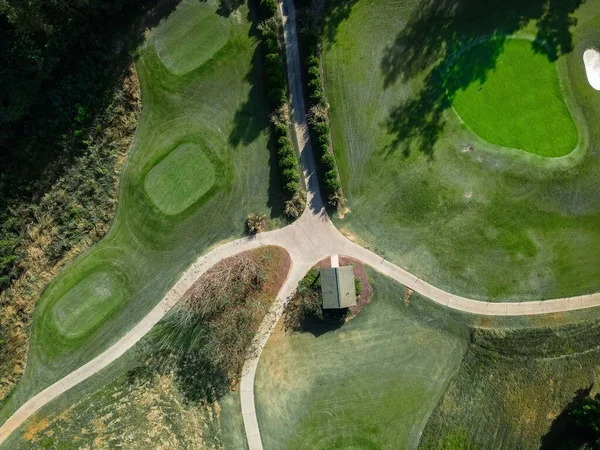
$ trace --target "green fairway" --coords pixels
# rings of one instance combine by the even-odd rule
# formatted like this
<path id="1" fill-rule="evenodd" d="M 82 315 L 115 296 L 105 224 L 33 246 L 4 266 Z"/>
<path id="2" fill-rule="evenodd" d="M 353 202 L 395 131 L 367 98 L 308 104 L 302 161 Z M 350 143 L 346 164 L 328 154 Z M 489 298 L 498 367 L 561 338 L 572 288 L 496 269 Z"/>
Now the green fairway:
<path id="1" fill-rule="evenodd" d="M 96 272 L 81 280 L 55 303 L 52 313 L 53 322 L 59 334 L 68 339 L 74 339 L 81 338 L 103 322 L 111 313 L 117 309 L 126 296 L 126 291 L 122 285 L 122 280 L 109 272 Z"/>
<path id="2" fill-rule="evenodd" d="M 326 30 L 323 59 L 334 149 L 350 211 L 343 219 L 332 219 L 343 232 L 422 279 L 452 293 L 484 300 L 520 301 L 572 296 L 600 291 L 600 197 L 598 191 L 600 168 L 595 157 L 600 141 L 600 93 L 590 88 L 581 59 L 584 49 L 600 45 L 600 0 L 587 1 L 569 14 L 570 0 L 557 15 L 569 19 L 572 50 L 555 57 L 540 52 L 529 56 L 520 63 L 526 68 L 532 60 L 551 68 L 556 67 L 566 103 L 579 131 L 579 144 L 565 157 L 553 158 L 491 144 L 473 132 L 456 116 L 448 97 L 458 98 L 500 81 L 502 56 L 514 50 L 512 45 L 528 47 L 536 34 L 541 2 L 506 4 L 500 1 L 452 9 L 453 2 L 413 0 L 400 3 L 390 0 L 358 0 L 345 10 L 344 20 L 331 21 L 336 30 Z M 555 113 L 553 120 L 544 109 L 553 103 L 529 111 L 538 123 L 542 117 L 551 135 L 544 142 L 560 142 L 566 133 Z M 456 50 L 486 43 L 488 50 L 478 49 L 472 62 L 456 74 Z M 444 46 L 453 50 L 447 58 L 442 56 Z M 504 34 L 529 39 L 515 41 Z M 484 115 L 467 105 L 472 114 Z M 514 131 L 515 139 L 521 139 L 522 134 Z"/>
<path id="3" fill-rule="evenodd" d="M 49 284 L 37 305 L 31 330 L 31 345 L 25 372 L 17 388 L 1 407 L 0 420 L 4 420 L 14 409 L 33 394 L 79 367 L 114 343 L 151 310 L 189 265 L 214 244 L 244 235 L 246 219 L 251 212 L 271 216 L 269 227 L 276 227 L 282 223 L 273 211 L 278 208 L 279 190 L 271 178 L 267 107 L 262 87 L 262 68 L 255 38 L 251 37 L 248 10 L 245 6 L 227 19 L 217 15 L 218 1 L 185 2 L 150 34 L 146 45 L 140 49 L 136 65 L 142 89 L 143 111 L 135 141 L 121 179 L 119 203 L 114 224 L 103 240 L 77 259 Z M 181 75 L 173 74 L 157 54 L 157 47 L 194 21 L 210 16 L 227 23 L 229 37 L 220 50 L 194 70 Z M 203 41 L 206 37 L 192 28 L 185 36 L 186 42 Z"/>
<path id="4" fill-rule="evenodd" d="M 145 188 L 152 200 L 160 210 L 170 215 L 178 214 L 186 209 L 198 200 L 212 188 L 216 180 L 215 167 L 200 147 L 192 144 L 185 144 L 178 147 L 148 173 L 145 180 Z"/>
<path id="5" fill-rule="evenodd" d="M 257 413 L 265 449 L 347 449 L 415 448 L 428 418 L 453 374 L 459 366 L 466 348 L 466 335 L 449 331 L 450 316 L 424 305 L 425 310 L 404 304 L 404 287 L 370 270 L 369 274 L 374 290 L 374 298 L 355 318 L 338 329 L 315 337 L 311 332 L 297 332 L 287 336 L 280 330 L 271 337 L 261 357 L 256 380 Z"/>
<path id="6" fill-rule="evenodd" d="M 172 72 L 179 75 L 184 74 L 198 67 L 216 53 L 227 41 L 231 32 L 231 24 L 229 20 L 214 13 L 214 9 L 207 7 L 203 2 L 187 0 L 183 2 L 167 21 L 154 34 L 153 39 L 158 55 L 165 66 Z"/>
<path id="7" fill-rule="evenodd" d="M 477 135 L 493 144 L 527 151 L 544 156 L 563 156 L 573 151 L 578 143 L 577 129 L 564 101 L 556 67 L 545 55 L 534 53 L 530 41 L 521 39 L 508 39 L 496 62 L 496 67 L 490 71 L 483 83 L 473 82 L 464 90 L 459 90 L 452 100 L 453 107 L 466 125 Z M 456 64 L 464 64 L 477 59 L 477 53 L 482 51 L 484 44 L 476 44 L 459 55 Z"/>

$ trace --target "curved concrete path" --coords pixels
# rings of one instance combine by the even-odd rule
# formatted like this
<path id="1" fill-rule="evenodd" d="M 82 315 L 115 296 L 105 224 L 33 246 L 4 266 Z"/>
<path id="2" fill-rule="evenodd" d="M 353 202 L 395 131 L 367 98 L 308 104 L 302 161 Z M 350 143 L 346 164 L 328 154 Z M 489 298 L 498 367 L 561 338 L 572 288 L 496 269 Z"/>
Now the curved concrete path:
<path id="1" fill-rule="evenodd" d="M 307 208 L 298 220 L 285 228 L 230 242 L 216 248 L 198 259 L 182 276 L 151 312 L 117 342 L 94 359 L 37 394 L 25 403 L 0 426 L 0 444 L 17 428 L 42 407 L 68 390 L 106 367 L 135 345 L 175 304 L 181 296 L 199 277 L 220 260 L 263 245 L 277 245 L 286 249 L 290 255 L 292 263 L 291 271 L 253 341 L 251 354 L 244 367 L 241 382 L 241 402 L 245 428 L 250 450 L 263 450 L 255 409 L 254 396 L 254 379 L 261 352 L 280 317 L 287 301 L 306 272 L 321 259 L 334 254 L 346 255 L 361 261 L 420 294 L 442 305 L 469 313 L 488 315 L 531 315 L 567 311 L 592 307 L 600 305 L 600 293 L 542 301 L 495 303 L 474 300 L 451 294 L 433 286 L 368 250 L 363 248 L 344 237 L 332 224 L 323 206 L 315 171 L 315 164 L 307 132 L 306 119 L 302 90 L 300 61 L 295 26 L 295 15 L 292 0 L 280 0 L 284 22 L 284 31 L 287 54 L 288 76 L 293 109 L 293 119 L 308 192 Z"/>

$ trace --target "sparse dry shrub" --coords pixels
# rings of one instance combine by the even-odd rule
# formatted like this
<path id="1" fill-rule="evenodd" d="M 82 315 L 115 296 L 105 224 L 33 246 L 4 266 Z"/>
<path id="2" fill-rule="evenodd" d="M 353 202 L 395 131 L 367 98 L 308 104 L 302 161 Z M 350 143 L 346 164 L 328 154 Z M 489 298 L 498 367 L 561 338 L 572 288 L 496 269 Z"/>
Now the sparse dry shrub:
<path id="1" fill-rule="evenodd" d="M 290 200 L 285 201 L 285 208 L 284 212 L 287 217 L 292 219 L 297 218 L 301 215 L 304 210 L 306 206 L 306 196 L 304 192 L 297 192 Z"/>
<path id="2" fill-rule="evenodd" d="M 267 216 L 264 214 L 251 214 L 247 219 L 246 225 L 249 233 L 254 234 L 264 231 L 266 224 Z"/>

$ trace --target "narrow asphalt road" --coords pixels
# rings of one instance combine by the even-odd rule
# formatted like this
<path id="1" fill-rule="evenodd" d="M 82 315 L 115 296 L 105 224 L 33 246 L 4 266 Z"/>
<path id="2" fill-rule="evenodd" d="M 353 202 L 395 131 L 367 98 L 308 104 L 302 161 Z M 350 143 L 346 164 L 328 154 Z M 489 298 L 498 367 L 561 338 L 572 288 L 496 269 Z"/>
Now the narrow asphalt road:
<path id="1" fill-rule="evenodd" d="M 435 287 L 344 237 L 333 225 L 324 209 L 314 169 L 315 163 L 307 131 L 306 119 L 301 80 L 301 69 L 295 23 L 295 12 L 292 0 L 280 0 L 284 24 L 288 75 L 293 111 L 293 119 L 305 178 L 308 189 L 307 208 L 301 217 L 294 223 L 281 229 L 229 242 L 200 257 L 181 277 L 151 312 L 117 342 L 94 359 L 32 397 L 0 426 L 0 444 L 17 428 L 42 407 L 68 390 L 106 367 L 135 345 L 173 306 L 194 281 L 220 260 L 263 245 L 277 245 L 287 249 L 292 261 L 292 268 L 287 280 L 254 339 L 251 354 L 244 367 L 241 383 L 241 399 L 244 424 L 250 450 L 259 450 L 263 448 L 255 409 L 254 394 L 254 379 L 261 352 L 281 315 L 285 304 L 308 269 L 325 257 L 336 254 L 346 255 L 361 261 L 378 271 L 437 303 L 468 313 L 487 315 L 530 315 L 559 312 L 588 308 L 600 305 L 600 293 L 541 301 L 493 303 L 470 299 L 455 295 Z"/>

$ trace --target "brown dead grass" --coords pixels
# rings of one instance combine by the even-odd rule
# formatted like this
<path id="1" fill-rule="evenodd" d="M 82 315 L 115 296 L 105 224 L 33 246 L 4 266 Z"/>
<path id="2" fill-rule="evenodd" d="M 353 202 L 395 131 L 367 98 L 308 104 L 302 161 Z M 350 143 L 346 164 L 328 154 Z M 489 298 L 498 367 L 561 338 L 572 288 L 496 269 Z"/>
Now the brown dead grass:
<path id="1" fill-rule="evenodd" d="M 48 249 L 60 233 L 59 227 L 50 215 L 42 215 L 29 225 L 23 250 L 24 257 L 20 263 L 22 275 L 0 294 L 0 328 L 3 343 L 0 347 L 0 399 L 5 398 L 19 379 L 25 368 L 28 349 L 28 334 L 31 317 L 37 301 L 48 284 L 61 270 L 75 258 L 104 236 L 113 220 L 116 209 L 118 193 L 119 175 L 124 165 L 127 153 L 133 143 L 135 131 L 141 110 L 139 81 L 133 63 L 124 79 L 119 94 L 125 93 L 125 106 L 118 106 L 113 113 L 117 115 L 117 120 L 112 120 L 111 126 L 104 128 L 95 136 L 93 144 L 102 145 L 109 142 L 118 150 L 114 162 L 114 181 L 111 198 L 106 205 L 97 205 L 106 210 L 105 220 L 96 224 L 87 235 L 72 245 L 71 250 L 55 263 L 50 259 Z M 61 192 L 67 197 L 68 192 Z M 56 195 L 62 195 L 59 190 Z"/>

